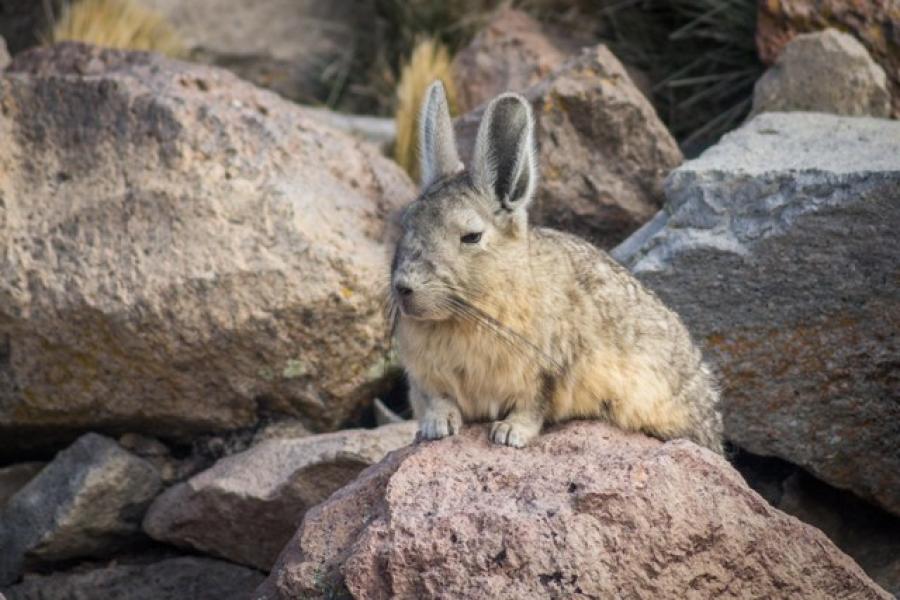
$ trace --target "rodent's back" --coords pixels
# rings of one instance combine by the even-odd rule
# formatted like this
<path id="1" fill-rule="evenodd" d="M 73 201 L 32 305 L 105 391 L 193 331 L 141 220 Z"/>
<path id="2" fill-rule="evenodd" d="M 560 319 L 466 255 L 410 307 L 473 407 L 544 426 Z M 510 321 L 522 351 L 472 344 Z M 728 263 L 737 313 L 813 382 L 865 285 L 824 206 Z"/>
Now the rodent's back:
<path id="1" fill-rule="evenodd" d="M 661 300 L 608 255 L 581 238 L 551 229 L 535 228 L 532 232 L 529 256 L 536 289 L 555 298 L 549 306 L 542 300 L 543 318 L 535 321 L 539 337 L 563 340 L 554 351 L 565 359 L 566 368 L 561 374 L 552 406 L 552 417 L 557 420 L 583 416 L 599 416 L 607 418 L 626 429 L 640 430 L 665 438 L 686 436 L 720 451 L 721 422 L 716 409 L 718 393 L 709 369 L 678 315 L 666 307 Z"/>

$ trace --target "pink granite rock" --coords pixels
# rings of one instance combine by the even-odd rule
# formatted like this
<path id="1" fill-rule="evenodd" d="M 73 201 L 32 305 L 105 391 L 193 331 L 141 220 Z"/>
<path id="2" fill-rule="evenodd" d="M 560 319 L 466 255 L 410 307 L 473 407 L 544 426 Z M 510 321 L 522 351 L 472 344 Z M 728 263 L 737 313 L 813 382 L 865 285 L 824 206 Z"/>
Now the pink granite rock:
<path id="1" fill-rule="evenodd" d="M 306 515 L 304 524 L 283 552 L 267 582 L 257 590 L 256 599 L 350 597 L 362 599 L 415 598 L 890 598 L 849 558 L 840 552 L 822 533 L 767 505 L 722 458 L 685 440 L 665 443 L 639 435 L 626 434 L 599 422 L 578 422 L 551 429 L 524 451 L 490 444 L 484 426 L 472 426 L 456 437 L 397 450 Z"/>

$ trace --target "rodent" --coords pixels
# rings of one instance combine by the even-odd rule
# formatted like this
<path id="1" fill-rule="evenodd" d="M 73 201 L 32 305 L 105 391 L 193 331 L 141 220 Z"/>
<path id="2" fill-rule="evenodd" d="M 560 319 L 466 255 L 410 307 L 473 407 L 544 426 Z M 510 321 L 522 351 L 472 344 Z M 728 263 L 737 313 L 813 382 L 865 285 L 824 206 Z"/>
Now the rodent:
<path id="1" fill-rule="evenodd" d="M 497 443 L 521 448 L 539 434 L 544 424 L 578 418 L 601 418 L 627 431 L 640 431 L 665 440 L 684 437 L 722 454 L 722 427 L 717 382 L 680 318 L 607 254 L 581 238 L 555 230 L 529 226 L 527 212 L 538 178 L 531 105 L 520 95 L 505 92 L 490 103 L 480 124 L 470 168 L 461 165 L 442 84 L 436 82 L 428 89 L 420 117 L 421 195 L 405 208 L 390 274 L 389 302 L 398 357 L 408 376 L 412 409 L 419 420 L 421 438 L 436 439 L 458 432 L 464 422 L 492 420 L 490 438 Z"/>

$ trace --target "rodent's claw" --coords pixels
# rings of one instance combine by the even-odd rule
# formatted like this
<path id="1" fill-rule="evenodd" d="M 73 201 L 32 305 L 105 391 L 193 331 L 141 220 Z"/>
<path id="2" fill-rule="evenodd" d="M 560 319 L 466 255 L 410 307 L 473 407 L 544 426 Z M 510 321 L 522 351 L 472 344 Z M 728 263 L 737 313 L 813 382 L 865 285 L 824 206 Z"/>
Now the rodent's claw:
<path id="1" fill-rule="evenodd" d="M 490 436 L 494 443 L 520 448 L 524 447 L 534 436 L 535 432 L 523 424 L 509 421 L 498 421 L 493 423 Z"/>
<path id="2" fill-rule="evenodd" d="M 457 433 L 461 430 L 462 420 L 461 415 L 458 410 L 432 410 L 425 414 L 420 421 L 419 432 L 422 438 L 428 440 L 440 439 Z"/>

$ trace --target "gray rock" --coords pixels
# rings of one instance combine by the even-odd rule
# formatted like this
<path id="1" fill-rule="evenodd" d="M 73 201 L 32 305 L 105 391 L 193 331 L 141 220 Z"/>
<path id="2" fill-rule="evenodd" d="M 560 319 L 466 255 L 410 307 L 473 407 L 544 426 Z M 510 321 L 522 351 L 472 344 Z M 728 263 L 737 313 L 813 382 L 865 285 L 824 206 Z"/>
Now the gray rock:
<path id="1" fill-rule="evenodd" d="M 225 598 L 243 599 L 248 598 L 263 579 L 263 575 L 251 569 L 221 561 L 205 558 L 183 557 L 170 559 L 147 565 L 114 565 L 81 573 L 62 573 L 45 576 L 29 576 L 21 583 L 4 590 L 8 600 L 221 600 Z"/>
<path id="2" fill-rule="evenodd" d="M 183 480 L 199 471 L 198 462 L 202 457 L 196 456 L 196 452 L 182 459 L 175 458 L 165 444 L 154 438 L 132 433 L 128 433 L 121 436 L 117 440 L 120 446 L 148 462 L 156 468 L 164 484 L 169 485 L 175 482 Z M 210 461 L 202 467 L 209 466 Z"/>
<path id="3" fill-rule="evenodd" d="M 103 556 L 140 534 L 140 520 L 147 507 L 160 490 L 160 478 L 153 466 L 119 447 L 114 441 L 91 432 L 83 436 L 68 448 L 60 453 L 36 476 L 10 499 L 0 514 L 0 584 L 7 584 L 15 580 L 23 569 L 35 564 L 51 563 L 74 558 Z"/>
<path id="4" fill-rule="evenodd" d="M 676 170 L 667 181 L 668 202 L 661 217 L 641 233 L 642 245 L 627 241 L 613 253 L 679 313 L 723 374 L 723 410 L 727 437 L 755 454 L 777 456 L 801 466 L 832 485 L 852 491 L 900 515 L 900 417 L 896 369 L 900 361 L 900 173 L 900 122 L 807 113 L 768 113 L 759 116 L 696 159 Z"/>
<path id="5" fill-rule="evenodd" d="M 30 481 L 43 467 L 46 463 L 38 462 L 25 462 L 8 466 L 0 469 L 0 508 L 20 489 Z"/>
<path id="6" fill-rule="evenodd" d="M 408 177 L 373 146 L 325 126 L 301 108 L 219 69 L 170 60 L 152 54 L 106 50 L 69 43 L 22 53 L 0 77 L 0 192 L 6 211 L 0 223 L 0 239 L 8 240 L 8 252 L 0 253 L 0 348 L 9 345 L 0 366 L 0 449 L 29 444 L 54 432 L 123 431 L 191 440 L 198 434 L 252 426 L 262 411 L 301 417 L 313 429 L 334 429 L 373 397 L 387 341 L 381 298 L 390 245 L 386 228 L 394 211 L 415 195 Z"/>
<path id="7" fill-rule="evenodd" d="M 298 438 L 309 436 L 313 433 L 300 421 L 295 419 L 286 419 L 268 424 L 255 433 L 251 444 L 255 445 L 269 439 Z"/>
<path id="8" fill-rule="evenodd" d="M 601 45 L 586 49 L 557 68 L 547 77 L 523 92 L 534 108 L 541 177 L 530 214 L 535 223 L 574 232 L 605 248 L 614 246 L 653 216 L 663 203 L 663 182 L 666 175 L 682 162 L 682 155 L 676 143 L 645 96 L 634 84 L 620 61 L 605 46 Z M 455 125 L 462 161 L 468 163 L 484 109 L 483 105 L 456 119 Z"/>
<path id="9" fill-rule="evenodd" d="M 211 468 L 166 491 L 153 503 L 144 520 L 144 530 L 154 539 L 192 548 L 240 563 L 268 570 L 309 509 L 355 478 L 359 472 L 381 459 L 388 452 L 408 444 L 413 440 L 417 425 L 412 422 L 385 426 L 372 430 L 348 430 L 335 433 L 296 438 L 271 438 L 243 452 L 222 459 Z"/>
<path id="10" fill-rule="evenodd" d="M 886 73 L 882 67 L 874 61 L 864 46 L 852 36 L 834 29 L 827 29 L 819 32 L 797 35 L 784 49 L 773 66 L 757 81 L 754 91 L 752 114 L 775 111 L 814 111 L 853 116 L 889 117 L 891 113 L 891 100 Z"/>

